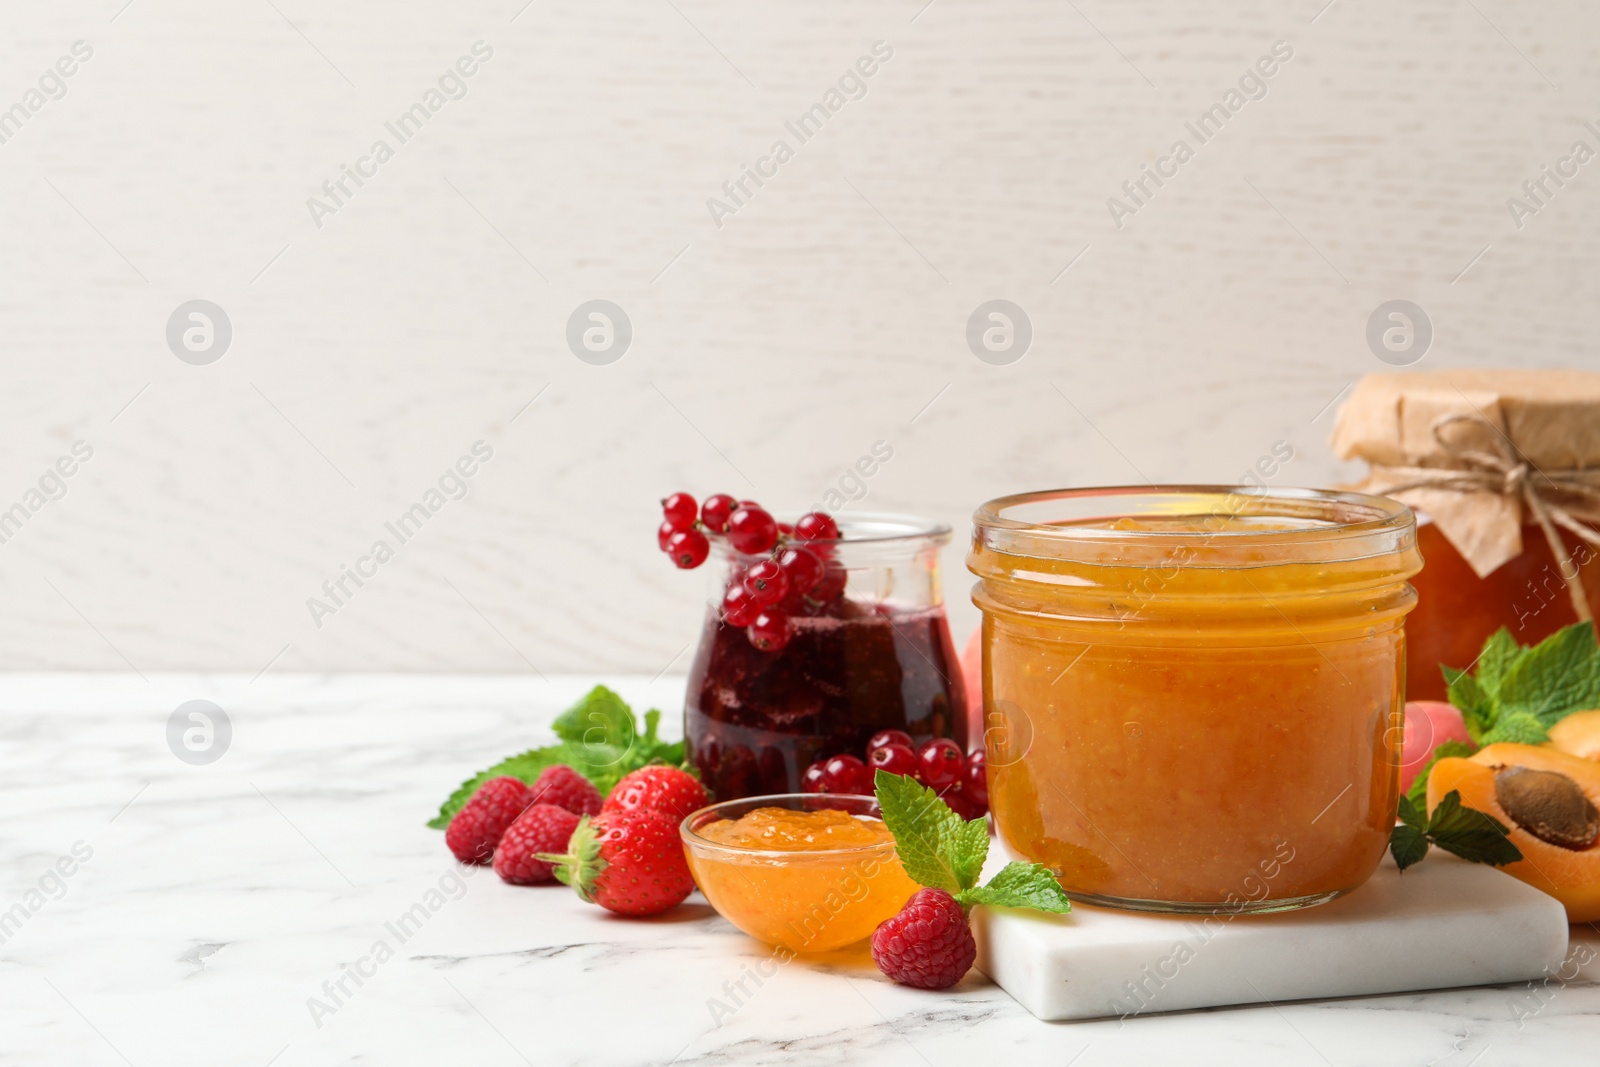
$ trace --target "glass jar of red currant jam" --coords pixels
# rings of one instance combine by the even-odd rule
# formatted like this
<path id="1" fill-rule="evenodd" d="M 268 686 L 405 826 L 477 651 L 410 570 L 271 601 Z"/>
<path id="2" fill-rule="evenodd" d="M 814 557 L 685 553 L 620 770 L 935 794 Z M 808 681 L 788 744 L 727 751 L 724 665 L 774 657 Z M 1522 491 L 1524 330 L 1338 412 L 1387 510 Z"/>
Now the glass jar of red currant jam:
<path id="1" fill-rule="evenodd" d="M 778 631 L 732 623 L 723 610 L 724 593 L 761 557 L 740 555 L 721 537 L 713 536 L 712 589 L 703 633 L 689 677 L 685 711 L 685 736 L 690 757 L 717 800 L 801 791 L 801 775 L 814 761 L 845 752 L 862 758 L 871 735 L 886 729 L 906 730 L 918 744 L 934 737 L 950 737 L 966 749 L 968 729 L 966 699 L 940 591 L 939 549 L 951 539 L 950 527 L 903 516 L 864 515 L 838 519 L 838 539 L 786 543 L 815 553 L 823 565 L 822 577 L 807 596 L 790 592 L 777 607 Z"/>

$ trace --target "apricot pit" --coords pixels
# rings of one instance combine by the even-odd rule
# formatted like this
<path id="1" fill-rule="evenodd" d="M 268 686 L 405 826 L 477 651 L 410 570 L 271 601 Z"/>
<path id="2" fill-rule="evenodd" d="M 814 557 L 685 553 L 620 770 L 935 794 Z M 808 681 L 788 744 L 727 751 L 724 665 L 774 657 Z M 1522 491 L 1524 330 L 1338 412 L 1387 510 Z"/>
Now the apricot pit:
<path id="1" fill-rule="evenodd" d="M 1588 849 L 1600 836 L 1600 813 L 1573 779 L 1557 771 L 1512 766 L 1496 769 L 1494 781 L 1495 797 L 1499 805 L 1519 827 L 1546 843 L 1573 850 Z"/>

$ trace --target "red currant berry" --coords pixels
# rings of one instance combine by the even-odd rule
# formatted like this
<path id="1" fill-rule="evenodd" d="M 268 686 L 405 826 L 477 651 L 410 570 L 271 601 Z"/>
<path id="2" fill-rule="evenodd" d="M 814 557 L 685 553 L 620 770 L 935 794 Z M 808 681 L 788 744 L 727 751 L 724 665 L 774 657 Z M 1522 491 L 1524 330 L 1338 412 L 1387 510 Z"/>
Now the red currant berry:
<path id="1" fill-rule="evenodd" d="M 899 775 L 914 776 L 917 766 L 917 758 L 913 749 L 908 745 L 891 742 L 869 750 L 868 761 L 873 769 Z"/>
<path id="2" fill-rule="evenodd" d="M 963 820 L 969 821 L 983 817 L 986 813 L 986 805 L 979 804 L 974 798 L 967 794 L 959 783 L 940 793 L 940 798 Z"/>
<path id="3" fill-rule="evenodd" d="M 790 635 L 789 618 L 786 613 L 774 608 L 768 608 L 761 611 L 751 622 L 747 628 L 748 638 L 755 647 L 763 651 L 775 652 L 783 648 L 788 642 Z"/>
<path id="4" fill-rule="evenodd" d="M 853 794 L 869 794 L 873 793 L 872 772 L 858 757 L 846 754 L 832 757 L 825 762 L 823 780 L 825 790 L 830 793 Z"/>
<path id="5" fill-rule="evenodd" d="M 777 561 L 769 558 L 761 560 L 753 564 L 745 571 L 744 584 L 756 603 L 764 608 L 775 605 L 782 600 L 788 591 L 788 579 Z"/>
<path id="6" fill-rule="evenodd" d="M 789 547 L 782 551 L 778 557 L 777 562 L 787 579 L 790 590 L 801 595 L 809 594 L 817 586 L 823 575 L 824 566 L 820 558 L 809 550 L 799 547 Z"/>
<path id="7" fill-rule="evenodd" d="M 808 766 L 802 777 L 801 789 L 802 793 L 815 794 L 826 792 L 824 783 L 825 775 L 825 761 L 817 761 Z"/>
<path id="8" fill-rule="evenodd" d="M 726 494 L 718 493 L 707 497 L 701 505 L 700 514 L 701 521 L 707 529 L 715 533 L 725 532 L 731 512 L 739 505 L 734 498 Z"/>
<path id="9" fill-rule="evenodd" d="M 677 530 L 691 529 L 697 517 L 699 508 L 694 497 L 688 493 L 676 492 L 665 498 L 662 502 L 663 512 L 665 520 L 672 523 Z"/>
<path id="10" fill-rule="evenodd" d="M 988 806 L 988 787 L 986 763 L 981 751 L 973 754 L 969 758 L 963 785 L 965 793 L 977 803 Z"/>
<path id="11" fill-rule="evenodd" d="M 743 629 L 751 624 L 759 613 L 761 606 L 755 602 L 748 589 L 739 581 L 728 588 L 723 597 L 722 608 L 723 617 L 728 625 Z"/>
<path id="12" fill-rule="evenodd" d="M 836 561 L 830 560 L 825 563 L 822 576 L 816 585 L 808 595 L 819 602 L 828 602 L 836 600 L 843 595 L 848 581 L 848 571 Z"/>
<path id="13" fill-rule="evenodd" d="M 729 542 L 736 551 L 748 555 L 758 555 L 770 551 L 776 543 L 778 535 L 776 523 L 770 514 L 758 506 L 746 504 L 732 512 L 727 527 L 727 535 Z"/>
<path id="14" fill-rule="evenodd" d="M 957 783 L 962 777 L 966 769 L 965 757 L 955 742 L 947 738 L 935 738 L 923 744 L 917 754 L 918 764 L 918 779 L 924 784 L 936 790 L 942 790 Z"/>
<path id="15" fill-rule="evenodd" d="M 668 542 L 672 536 L 680 531 L 669 521 L 663 521 L 658 528 L 658 546 L 662 551 L 666 551 Z"/>
<path id="16" fill-rule="evenodd" d="M 877 732 L 869 741 L 867 747 L 869 757 L 874 750 L 890 744 L 898 744 L 914 751 L 915 747 L 913 740 L 907 732 L 896 729 L 890 729 Z"/>
<path id="17" fill-rule="evenodd" d="M 701 565 L 706 559 L 709 553 L 709 541 L 700 530 L 690 529 L 674 533 L 667 541 L 665 549 L 680 569 L 693 569 Z"/>
<path id="18" fill-rule="evenodd" d="M 803 540 L 833 540 L 839 538 L 839 529 L 835 520 L 824 512 L 808 512 L 795 523 L 794 530 L 795 536 Z"/>

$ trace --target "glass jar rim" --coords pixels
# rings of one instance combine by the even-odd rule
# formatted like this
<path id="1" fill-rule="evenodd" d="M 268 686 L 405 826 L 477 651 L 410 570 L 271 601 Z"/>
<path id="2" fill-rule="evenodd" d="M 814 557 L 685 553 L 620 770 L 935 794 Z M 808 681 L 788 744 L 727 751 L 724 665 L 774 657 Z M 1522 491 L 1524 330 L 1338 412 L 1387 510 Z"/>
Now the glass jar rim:
<path id="1" fill-rule="evenodd" d="M 974 513 L 974 538 L 995 551 L 1028 556 L 1050 545 L 1059 551 L 1073 545 L 1104 548 L 1114 544 L 1173 549 L 1189 546 L 1238 547 L 1305 545 L 1331 541 L 1349 542 L 1356 556 L 1362 554 L 1357 544 L 1372 538 L 1385 540 L 1415 525 L 1411 509 L 1395 499 L 1342 490 L 1170 484 L 1059 489 L 1009 495 L 985 502 Z M 1287 525 L 1209 529 L 1132 529 L 1084 524 L 1098 520 L 1160 516 L 1239 516 L 1299 520 Z"/>
<path id="2" fill-rule="evenodd" d="M 1330 536 L 1346 536 L 1402 528 L 1414 521 L 1411 509 L 1395 499 L 1344 490 L 1308 490 L 1304 488 L 1257 488 L 1234 485 L 1119 485 L 1013 494 L 988 501 L 973 513 L 973 522 L 985 530 L 1002 530 L 1068 541 L 1137 541 L 1168 545 L 1187 539 L 1219 537 L 1262 544 L 1286 541 L 1324 541 Z M 1066 501 L 1107 501 L 1110 505 L 1093 514 L 1066 515 L 1076 522 L 1092 522 L 1098 518 L 1125 518 L 1191 515 L 1256 515 L 1275 518 L 1302 518 L 1302 525 L 1210 531 L 1184 530 L 1121 530 L 1107 526 L 1065 525 L 1007 514 L 1022 509 L 1036 510 Z M 1191 510 L 1129 506 L 1134 501 L 1156 499 L 1173 502 L 1218 500 L 1239 502 L 1229 509 Z M 1309 517 L 1312 508 L 1338 513 L 1339 517 Z"/>
<path id="3" fill-rule="evenodd" d="M 909 514 L 881 512 L 860 512 L 846 515 L 830 514 L 841 530 L 841 538 L 815 539 L 817 543 L 850 545 L 907 542 L 922 540 L 938 543 L 947 543 L 952 534 L 952 527 L 947 523 Z M 707 532 L 712 543 L 726 543 L 726 534 Z M 800 515 L 785 513 L 777 517 L 781 521 L 793 523 Z"/>
<path id="4" fill-rule="evenodd" d="M 680 822 L 680 836 L 685 843 L 698 850 L 755 858 L 771 859 L 804 857 L 808 859 L 822 859 L 868 853 L 894 847 L 892 840 L 820 850 L 770 849 L 736 845 L 715 841 L 699 834 L 696 827 L 712 821 L 706 817 L 714 814 L 725 819 L 724 810 L 753 804 L 750 810 L 763 806 L 802 810 L 814 804 L 821 808 L 827 802 L 850 804 L 833 810 L 844 810 L 853 815 L 866 814 L 881 820 L 881 813 L 873 815 L 866 811 L 853 809 L 880 808 L 876 797 L 863 794 L 784 793 L 753 796 L 715 803 L 692 812 Z"/>

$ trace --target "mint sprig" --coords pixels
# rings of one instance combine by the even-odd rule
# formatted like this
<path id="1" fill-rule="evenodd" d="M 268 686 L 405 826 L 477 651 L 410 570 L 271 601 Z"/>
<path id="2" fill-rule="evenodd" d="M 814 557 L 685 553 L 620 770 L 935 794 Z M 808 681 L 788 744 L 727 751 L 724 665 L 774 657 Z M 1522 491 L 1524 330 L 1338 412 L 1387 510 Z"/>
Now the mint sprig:
<path id="1" fill-rule="evenodd" d="M 986 819 L 962 820 L 935 792 L 911 778 L 878 770 L 875 776 L 876 794 L 885 824 L 895 839 L 896 852 L 908 876 L 921 885 L 950 893 L 966 910 L 975 904 L 1030 909 L 1059 914 L 1070 911 L 1070 901 L 1053 874 L 1045 865 L 1018 861 L 1011 862 L 984 886 L 976 885 L 988 853 L 989 839 Z"/>
<path id="2" fill-rule="evenodd" d="M 598 685 L 551 724 L 559 743 L 531 749 L 510 757 L 468 779 L 448 797 L 427 825 L 441 830 L 487 779 L 502 776 L 516 777 L 531 785 L 548 766 L 565 763 L 594 783 L 603 796 L 626 774 L 650 763 L 683 764 L 684 743 L 663 743 L 656 736 L 661 712 L 652 709 L 645 714 L 642 734 L 632 709 L 615 692 Z"/>
<path id="3" fill-rule="evenodd" d="M 1562 629 L 1534 647 L 1523 647 L 1504 627 L 1488 639 L 1475 664 L 1475 673 L 1442 666 L 1449 701 L 1460 710 L 1469 734 L 1479 746 L 1500 742 L 1539 744 L 1548 740 L 1548 729 L 1571 712 L 1600 706 L 1600 648 L 1592 622 L 1584 622 Z"/>
<path id="4" fill-rule="evenodd" d="M 1390 850 L 1399 869 L 1403 871 L 1425 857 L 1431 845 L 1439 847 L 1469 861 L 1501 866 L 1523 859 L 1521 852 L 1509 838 L 1507 827 L 1491 815 L 1462 805 L 1459 791 L 1453 790 L 1444 796 L 1429 817 L 1424 806 L 1404 796 L 1399 801 L 1400 822 L 1391 834 Z"/>

